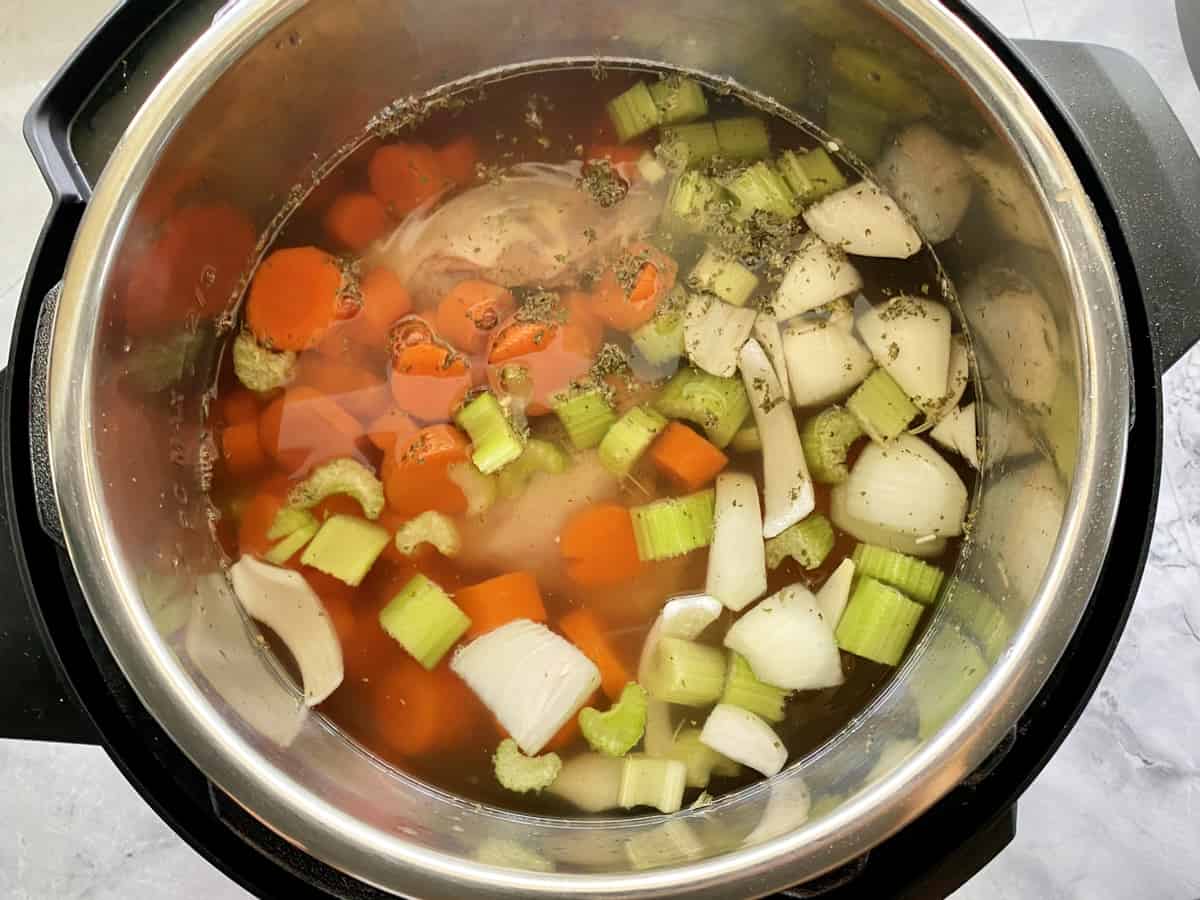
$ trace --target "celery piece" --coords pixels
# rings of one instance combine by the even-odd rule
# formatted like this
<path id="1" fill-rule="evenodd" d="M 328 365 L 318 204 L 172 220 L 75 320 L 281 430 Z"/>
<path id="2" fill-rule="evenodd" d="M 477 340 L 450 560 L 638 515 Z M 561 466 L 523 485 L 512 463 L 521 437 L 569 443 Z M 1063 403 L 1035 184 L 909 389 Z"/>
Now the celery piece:
<path id="1" fill-rule="evenodd" d="M 770 154 L 770 139 L 766 124 L 762 119 L 755 117 L 738 117 L 716 121 L 714 127 L 717 143 L 722 156 L 738 159 L 762 159 Z"/>
<path id="2" fill-rule="evenodd" d="M 661 123 L 667 125 L 690 122 L 705 116 L 708 111 L 708 105 L 702 87 L 694 80 L 678 75 L 672 75 L 650 84 L 649 91 L 658 109 Z"/>
<path id="3" fill-rule="evenodd" d="M 424 575 L 417 573 L 379 613 L 379 625 L 427 670 L 432 670 L 470 627 L 471 619 L 458 607 L 441 587 Z"/>
<path id="4" fill-rule="evenodd" d="M 835 89 L 828 97 L 826 108 L 826 130 L 842 145 L 867 162 L 873 162 L 880 156 L 884 138 L 891 125 L 891 118 L 887 112 L 862 98 L 846 91 Z"/>
<path id="5" fill-rule="evenodd" d="M 386 547 L 391 537 L 387 530 L 358 517 L 338 514 L 327 519 L 305 549 L 301 557 L 302 564 L 310 566 L 336 578 L 353 587 L 358 586 Z"/>
<path id="6" fill-rule="evenodd" d="M 931 96 L 921 87 L 902 74 L 898 68 L 873 51 L 846 45 L 839 45 L 834 48 L 830 61 L 833 75 L 857 94 L 879 107 L 904 120 L 912 121 L 926 117 L 934 110 Z"/>
<path id="7" fill-rule="evenodd" d="M 376 520 L 382 511 L 385 502 L 383 485 L 374 472 L 355 459 L 343 458 L 330 461 L 313 470 L 304 481 L 294 487 L 288 494 L 288 505 L 300 509 L 310 509 L 332 495 L 345 494 L 357 500 L 367 518 Z"/>
<path id="8" fill-rule="evenodd" d="M 800 205 L 804 206 L 815 202 L 827 195 L 843 188 L 847 183 L 845 178 L 825 149 L 819 147 L 803 153 L 796 153 L 790 150 L 784 152 L 777 161 L 777 166 Z"/>
<path id="9" fill-rule="evenodd" d="M 681 556 L 711 543 L 714 530 L 714 492 L 711 488 L 683 497 L 662 499 L 630 510 L 639 557 L 644 561 L 660 560 Z"/>
<path id="10" fill-rule="evenodd" d="M 811 570 L 819 567 L 832 549 L 835 541 L 832 525 L 826 517 L 819 513 L 813 513 L 788 528 L 776 536 L 766 541 L 766 558 L 769 569 L 775 569 L 789 556 L 806 569 Z"/>
<path id="11" fill-rule="evenodd" d="M 294 530 L 268 550 L 264 557 L 269 562 L 276 565 L 283 565 L 312 539 L 319 529 L 318 524 L 314 518 L 311 523 Z"/>
<path id="12" fill-rule="evenodd" d="M 614 757 L 625 756 L 641 739 L 646 726 L 647 704 L 646 690 L 636 683 L 632 682 L 625 686 L 617 702 L 605 713 L 588 706 L 579 712 L 578 721 L 582 734 L 594 751 Z"/>
<path id="13" fill-rule="evenodd" d="M 655 402 L 658 411 L 669 418 L 686 419 L 700 426 L 713 444 L 722 449 L 728 445 L 750 414 L 750 402 L 741 378 L 721 378 L 690 367 L 681 370 L 665 385 Z"/>
<path id="14" fill-rule="evenodd" d="M 615 128 L 619 141 L 624 143 L 650 130 L 660 124 L 661 118 L 660 111 L 650 90 L 644 82 L 639 82 L 607 103 L 607 110 Z"/>
<path id="15" fill-rule="evenodd" d="M 532 439 L 527 441 L 521 456 L 501 470 L 498 475 L 498 493 L 505 498 L 518 495 L 535 475 L 542 472 L 556 474 L 565 471 L 569 463 L 567 455 L 556 444 L 540 439 Z"/>
<path id="16" fill-rule="evenodd" d="M 853 554 L 857 574 L 873 578 L 899 590 L 911 598 L 927 605 L 934 602 L 944 578 L 942 570 L 914 557 L 883 547 L 860 542 Z"/>
<path id="17" fill-rule="evenodd" d="M 845 481 L 849 475 L 847 457 L 850 446 L 865 434 L 856 417 L 841 407 L 834 406 L 826 409 L 806 421 L 801 430 L 801 440 L 810 474 L 815 481 L 828 484 L 837 484 Z"/>
<path id="18" fill-rule="evenodd" d="M 756 425 L 751 424 L 740 429 L 734 436 L 729 446 L 734 452 L 745 453 L 756 452 L 762 450 L 762 441 Z"/>
<path id="19" fill-rule="evenodd" d="M 674 310 L 655 317 L 637 329 L 631 334 L 633 346 L 642 359 L 654 367 L 663 367 L 679 359 L 684 354 L 684 315 L 680 310 Z"/>
<path id="20" fill-rule="evenodd" d="M 667 426 L 667 420 L 655 410 L 645 406 L 638 406 L 631 409 L 610 428 L 599 445 L 598 452 L 601 463 L 611 472 L 621 477 L 629 475 L 635 463 L 649 447 L 655 437 Z"/>
<path id="21" fill-rule="evenodd" d="M 558 398 L 553 405 L 554 411 L 562 423 L 575 449 L 583 450 L 596 447 L 616 420 L 615 412 L 600 388 L 593 387 L 570 392 Z"/>
<path id="22" fill-rule="evenodd" d="M 627 809 L 639 806 L 651 806 L 664 813 L 678 812 L 682 805 L 682 799 L 686 784 L 686 768 L 683 763 L 672 759 L 655 759 L 631 756 L 625 759 L 619 795 L 619 806 Z"/>
<path id="23" fill-rule="evenodd" d="M 667 126 L 661 129 L 658 153 L 668 167 L 675 171 L 686 169 L 720 154 L 721 150 L 714 125 L 710 122 L 699 122 L 694 124 Z"/>
<path id="24" fill-rule="evenodd" d="M 731 651 L 725 683 L 720 702 L 734 705 L 749 710 L 769 722 L 781 722 L 785 717 L 784 709 L 789 694 L 786 690 L 766 684 L 758 679 L 746 659 L 738 653 Z"/>
<path id="25" fill-rule="evenodd" d="M 729 191 L 739 202 L 733 213 L 734 220 L 745 221 L 759 210 L 786 220 L 794 219 L 799 213 L 794 194 L 788 183 L 776 168 L 768 161 L 760 161 L 747 168 L 730 183 Z"/>
<path id="26" fill-rule="evenodd" d="M 413 555 L 421 544 L 429 544 L 444 556 L 451 557 L 457 556 L 461 548 L 461 539 L 457 528 L 453 520 L 441 512 L 429 510 L 402 524 L 395 533 L 394 542 L 399 553 L 408 556 Z"/>
<path id="27" fill-rule="evenodd" d="M 848 410 L 852 413 L 866 433 L 876 442 L 885 443 L 903 434 L 920 412 L 891 376 L 882 368 L 876 368 L 851 395 L 846 404 Z"/>
<path id="28" fill-rule="evenodd" d="M 562 768 L 561 758 L 553 752 L 534 757 L 525 756 L 512 738 L 505 738 L 499 745 L 493 756 L 494 771 L 497 779 L 504 788 L 518 793 L 539 792 L 553 784 Z"/>
<path id="29" fill-rule="evenodd" d="M 895 666 L 901 661 L 924 611 L 923 607 L 892 587 L 869 577 L 861 577 L 836 630 L 837 645 L 845 651 L 885 665 Z"/>
<path id="30" fill-rule="evenodd" d="M 473 446 L 472 461 L 483 474 L 492 474 L 519 457 L 523 448 L 522 441 L 512 426 L 503 408 L 494 395 L 489 392 L 480 395 L 461 408 L 455 416 L 455 421 L 471 438 Z"/>
<path id="31" fill-rule="evenodd" d="M 759 281 L 758 276 L 734 257 L 710 245 L 688 275 L 688 286 L 693 290 L 714 295 L 733 306 L 743 307 L 753 293 Z"/>
<path id="32" fill-rule="evenodd" d="M 663 637 L 654 649 L 646 680 L 648 693 L 657 700 L 689 706 L 706 706 L 718 700 L 724 687 L 726 668 L 725 654 L 718 648 L 678 638 Z"/>
<path id="33" fill-rule="evenodd" d="M 267 540 L 275 541 L 288 536 L 296 531 L 309 526 L 319 524 L 314 516 L 308 511 L 286 506 L 278 511 L 266 535 Z"/>
<path id="34" fill-rule="evenodd" d="M 241 331 L 234 340 L 232 352 L 235 373 L 241 383 L 251 390 L 261 392 L 270 391 L 289 384 L 295 377 L 297 354 L 291 351 L 275 352 L 259 344 L 249 331 Z"/>
<path id="35" fill-rule="evenodd" d="M 688 787 L 701 788 L 707 787 L 713 775 L 736 776 L 740 773 L 740 765 L 700 742 L 700 730 L 696 728 L 684 728 L 674 739 L 667 757 L 684 763 L 686 770 L 686 783 Z"/>
<path id="36" fill-rule="evenodd" d="M 727 195 L 722 187 L 713 180 L 696 170 L 687 170 L 678 175 L 671 184 L 664 206 L 664 225 L 669 229 L 697 233 L 707 230 L 721 212 Z"/>

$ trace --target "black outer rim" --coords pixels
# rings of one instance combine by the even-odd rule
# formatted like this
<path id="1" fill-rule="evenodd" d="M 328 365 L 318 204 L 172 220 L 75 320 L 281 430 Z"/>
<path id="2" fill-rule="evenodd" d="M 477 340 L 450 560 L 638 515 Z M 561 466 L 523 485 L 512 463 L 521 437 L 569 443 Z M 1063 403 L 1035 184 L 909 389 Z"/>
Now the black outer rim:
<path id="1" fill-rule="evenodd" d="M 256 895 L 314 898 L 333 896 L 384 897 L 382 893 L 350 880 L 226 809 L 216 815 L 209 784 L 142 707 L 111 656 L 87 610 L 66 554 L 41 532 L 35 516 L 20 512 L 35 509 L 28 443 L 29 385 L 37 310 L 45 294 L 59 278 L 83 208 L 75 197 L 59 198 L 39 242 L 19 303 L 8 372 L 19 374 L 0 398 L 0 466 L 5 474 L 4 497 L 20 578 L 47 648 L 82 709 L 86 710 L 108 754 L 151 807 L 189 844 L 235 882 Z M 1115 649 L 1128 617 L 1147 555 L 1154 517 L 1162 450 L 1162 408 L 1158 361 L 1133 264 L 1106 190 L 1087 151 L 1048 89 L 1013 47 L 964 2 L 945 0 L 947 7 L 979 35 L 1005 63 L 1047 117 L 1071 159 L 1105 229 L 1121 283 L 1129 322 L 1137 417 L 1130 430 L 1130 449 L 1110 552 L 1103 565 L 1093 601 L 1059 665 L 1018 725 L 1019 738 L 983 777 L 955 789 L 910 826 L 872 851 L 858 875 L 848 884 L 821 896 L 941 896 L 959 885 L 961 874 L 938 880 L 936 869 L 971 837 L 1000 821 L 1053 755 L 1085 708 Z"/>

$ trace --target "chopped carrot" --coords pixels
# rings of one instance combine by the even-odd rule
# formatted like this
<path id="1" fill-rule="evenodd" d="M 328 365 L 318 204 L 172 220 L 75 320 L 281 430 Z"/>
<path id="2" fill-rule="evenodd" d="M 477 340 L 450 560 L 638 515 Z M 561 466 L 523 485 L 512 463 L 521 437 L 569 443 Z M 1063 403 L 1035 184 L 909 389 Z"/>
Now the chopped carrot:
<path id="1" fill-rule="evenodd" d="M 545 622 L 547 616 L 535 575 L 527 571 L 516 571 L 458 590 L 454 596 L 455 602 L 471 620 L 471 625 L 465 636 L 468 640 L 482 635 L 516 619 L 527 619 L 537 622 Z"/>
<path id="2" fill-rule="evenodd" d="M 301 351 L 316 344 L 346 312 L 343 290 L 343 271 L 335 257 L 315 247 L 308 246 L 277 250 L 264 260 L 253 278 L 246 306 L 246 321 L 257 339 L 274 350 Z"/>
<path id="3" fill-rule="evenodd" d="M 220 407 L 223 420 L 226 425 L 234 425 L 257 421 L 259 408 L 258 400 L 254 393 L 244 388 L 237 388 L 221 394 Z"/>
<path id="4" fill-rule="evenodd" d="M 221 435 L 222 456 L 229 471 L 232 475 L 240 477 L 252 474 L 263 467 L 267 462 L 267 458 L 260 444 L 257 421 L 251 421 L 235 425 L 226 426 Z"/>
<path id="5" fill-rule="evenodd" d="M 426 343 L 397 347 L 393 356 L 390 382 L 393 399 L 400 409 L 423 421 L 449 420 L 455 407 L 471 387 L 472 380 L 468 360 L 441 344 Z"/>
<path id="6" fill-rule="evenodd" d="M 632 579 L 640 573 L 642 566 L 638 553 L 630 514 L 627 508 L 615 503 L 603 503 L 581 510 L 569 519 L 560 537 L 560 547 L 569 577 L 580 587 L 612 586 Z"/>
<path id="7" fill-rule="evenodd" d="M 659 303 L 674 287 L 678 266 L 673 259 L 648 243 L 638 242 L 625 249 L 611 267 L 604 272 L 597 284 L 594 294 L 595 302 L 593 308 L 596 315 L 609 326 L 622 331 L 631 331 L 644 324 L 652 317 Z"/>
<path id="8" fill-rule="evenodd" d="M 691 428 L 673 420 L 655 440 L 650 449 L 650 457 L 657 467 L 680 489 L 686 491 L 695 491 L 712 481 L 728 462 L 727 455 Z"/>
<path id="9" fill-rule="evenodd" d="M 355 192 L 340 195 L 334 200 L 323 217 L 323 225 L 326 233 L 335 244 L 357 253 L 362 251 L 387 232 L 390 222 L 384 205 L 373 193 Z"/>
<path id="10" fill-rule="evenodd" d="M 577 325 L 517 321 L 514 317 L 500 328 L 493 337 L 488 356 L 488 377 L 493 389 L 503 390 L 509 381 L 506 370 L 521 369 L 531 382 L 527 413 L 536 416 L 550 411 L 553 396 L 567 387 L 571 381 L 585 375 L 592 365 L 594 353 L 588 333 Z"/>
<path id="11" fill-rule="evenodd" d="M 375 418 L 367 426 L 367 437 L 376 447 L 385 452 L 391 451 L 397 442 L 408 439 L 419 429 L 408 415 L 399 409 L 391 408 Z"/>
<path id="12" fill-rule="evenodd" d="M 382 377 L 356 364 L 330 359 L 320 354 L 308 353 L 301 355 L 296 384 L 308 386 L 328 396 L 361 421 L 367 424 L 384 413 L 391 405 L 391 398 L 387 383 Z"/>
<path id="13" fill-rule="evenodd" d="M 404 756 L 417 756 L 454 748 L 469 740 L 472 730 L 470 721 L 476 707 L 474 699 L 466 685 L 443 665 L 428 672 L 413 659 L 405 656 L 373 683 L 372 704 L 376 712 L 376 728 L 380 737 L 391 749 Z"/>
<path id="14" fill-rule="evenodd" d="M 362 458 L 356 443 L 363 434 L 363 426 L 332 399 L 307 386 L 297 386 L 287 390 L 264 409 L 259 419 L 259 436 L 263 450 L 288 472 L 294 475 L 307 468 L 338 457 Z"/>
<path id="15" fill-rule="evenodd" d="M 381 147 L 374 152 L 367 168 L 369 183 L 374 194 L 398 216 L 403 216 L 438 194 L 445 186 L 439 158 L 427 144 L 398 143 Z"/>
<path id="16" fill-rule="evenodd" d="M 241 554 L 261 556 L 269 550 L 273 542 L 267 539 L 267 534 L 274 522 L 277 513 L 284 504 L 288 487 L 288 480 L 280 476 L 268 480 L 260 485 L 256 494 L 248 500 L 242 510 L 238 524 L 238 549 Z"/>
<path id="17" fill-rule="evenodd" d="M 459 283 L 440 301 L 436 316 L 437 329 L 443 338 L 465 353 L 478 354 L 484 350 L 493 332 L 515 310 L 515 303 L 512 293 L 500 286 L 483 280 L 468 280 Z"/>
<path id="18" fill-rule="evenodd" d="M 345 654 L 345 649 L 352 645 L 356 623 L 356 618 L 354 606 L 355 590 L 338 579 L 310 567 L 305 566 L 300 570 L 307 583 L 318 596 L 331 619 Z"/>
<path id="19" fill-rule="evenodd" d="M 396 322 L 406 316 L 412 309 L 411 297 L 394 271 L 379 266 L 363 276 L 360 286 L 361 306 L 357 314 L 345 325 L 345 330 L 352 339 L 372 348 L 388 349 L 392 330 Z"/>
<path id="20" fill-rule="evenodd" d="M 563 304 L 568 313 L 568 321 L 573 325 L 579 328 L 587 336 L 592 356 L 600 349 L 603 341 L 605 326 L 596 314 L 593 307 L 594 301 L 591 294 L 580 291 L 573 291 L 567 293 L 563 298 Z"/>
<path id="21" fill-rule="evenodd" d="M 443 177 L 448 181 L 457 186 L 465 185 L 474 180 L 479 155 L 477 143 L 471 136 L 465 135 L 450 142 L 438 149 L 436 153 Z"/>
<path id="22" fill-rule="evenodd" d="M 467 505 L 466 498 L 457 484 L 447 474 L 448 466 L 468 459 L 469 441 L 456 427 L 444 424 L 426 427 L 386 455 L 382 467 L 382 474 L 388 506 L 398 514 L 408 519 L 430 509 L 452 515 L 465 512 Z"/>
<path id="23" fill-rule="evenodd" d="M 601 674 L 601 689 L 610 700 L 616 701 L 625 687 L 632 679 L 627 668 L 612 646 L 598 617 L 590 610 L 576 609 L 559 620 L 559 629 L 582 653 L 595 663 Z"/>

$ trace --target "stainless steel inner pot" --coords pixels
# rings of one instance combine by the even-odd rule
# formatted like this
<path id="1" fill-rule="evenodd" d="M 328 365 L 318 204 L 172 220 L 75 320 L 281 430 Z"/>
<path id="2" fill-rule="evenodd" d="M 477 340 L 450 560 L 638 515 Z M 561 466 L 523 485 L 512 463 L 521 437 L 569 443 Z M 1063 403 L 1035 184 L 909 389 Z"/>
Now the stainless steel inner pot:
<path id="1" fill-rule="evenodd" d="M 1100 224 L 1063 150 L 1035 104 L 983 42 L 936 0 L 765 0 L 750 7 L 709 0 L 681 4 L 639 0 L 402 3 L 388 0 L 248 0 L 230 6 L 158 86 L 128 130 L 101 178 L 75 241 L 54 326 L 49 377 L 53 476 L 72 561 L 102 633 L 141 700 L 198 767 L 262 821 L 321 860 L 383 889 L 422 896 L 728 896 L 766 893 L 813 877 L 866 851 L 917 816 L 972 771 L 1015 723 L 1060 657 L 1092 592 L 1110 535 L 1126 456 L 1131 380 L 1121 299 Z M 214 261 L 183 284 L 160 272 L 164 302 L 195 305 L 184 335 L 147 337 L 128 280 L 175 210 L 212 200 L 234 205 L 265 234 L 288 196 L 385 104 L 490 69 L 548 59 L 613 58 L 697 68 L 776 99 L 820 125 L 831 47 L 841 43 L 874 48 L 927 85 L 955 133 L 971 135 L 985 167 L 968 220 L 943 256 L 975 329 L 991 459 L 957 578 L 971 588 L 952 592 L 920 645 L 870 708 L 820 749 L 770 780 L 681 815 L 582 821 L 521 816 L 463 801 L 421 784 L 370 757 L 298 703 L 298 693 L 259 645 L 228 589 L 203 502 L 213 444 L 202 425 L 222 307 L 240 273 Z M 987 274 L 1000 266 L 1029 279 L 1020 289 Z M 147 354 L 167 361 L 165 376 L 145 380 Z"/>

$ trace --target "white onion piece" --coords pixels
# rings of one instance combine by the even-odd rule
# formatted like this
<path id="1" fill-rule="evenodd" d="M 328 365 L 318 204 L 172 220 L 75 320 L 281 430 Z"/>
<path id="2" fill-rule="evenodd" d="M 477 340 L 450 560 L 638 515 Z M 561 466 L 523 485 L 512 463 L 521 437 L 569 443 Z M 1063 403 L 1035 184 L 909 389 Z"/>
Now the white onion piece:
<path id="1" fill-rule="evenodd" d="M 961 401 L 970 380 L 970 352 L 966 338 L 962 333 L 951 334 L 951 339 L 947 393 L 945 401 L 935 409 L 926 412 L 926 427 L 937 422 L 956 408 Z"/>
<path id="2" fill-rule="evenodd" d="M 813 310 L 841 297 L 856 293 L 864 287 L 861 275 L 844 253 L 823 241 L 816 234 L 810 234 L 801 242 L 777 291 L 772 310 L 779 321 Z"/>
<path id="3" fill-rule="evenodd" d="M 949 413 L 930 433 L 929 437 L 943 447 L 961 456 L 976 469 L 988 468 L 1007 458 L 1026 455 L 1035 451 L 1036 446 L 1028 430 L 1020 418 L 1006 413 L 993 405 L 984 403 L 981 410 L 985 420 L 986 452 L 981 460 L 979 453 L 979 443 L 977 431 L 977 405 L 970 403 Z"/>
<path id="4" fill-rule="evenodd" d="M 900 295 L 879 306 L 868 308 L 857 320 L 858 331 L 876 361 L 897 383 L 917 406 L 924 410 L 938 409 L 947 397 L 951 347 L 951 319 L 949 311 L 942 303 L 914 296 Z"/>
<path id="5" fill-rule="evenodd" d="M 765 593 L 767 589 L 767 580 L 761 511 L 757 485 L 753 476 L 741 473 L 725 473 L 717 477 L 715 487 L 715 514 L 714 535 L 709 554 L 705 591 L 732 611 L 739 611 Z"/>
<path id="6" fill-rule="evenodd" d="M 566 761 L 563 765 L 558 776 L 548 789 L 551 793 L 563 798 L 583 811 L 595 813 L 618 808 L 620 787 L 625 759 L 596 753 L 584 752 Z"/>
<path id="7" fill-rule="evenodd" d="M 730 627 L 724 640 L 724 645 L 745 657 L 756 677 L 767 684 L 790 690 L 811 690 L 841 685 L 844 679 L 833 626 L 823 615 L 813 595 L 802 585 L 796 584 L 784 588 L 747 611 Z"/>
<path id="8" fill-rule="evenodd" d="M 844 483 L 832 487 L 830 495 L 830 520 L 841 530 L 861 541 L 918 557 L 929 558 L 940 556 L 946 549 L 947 540 L 932 534 L 917 536 L 900 533 L 857 519 L 847 513 L 847 489 Z"/>
<path id="9" fill-rule="evenodd" d="M 685 313 L 684 342 L 687 354 L 692 363 L 708 373 L 721 377 L 731 377 L 737 370 L 739 350 L 750 336 L 757 314 L 753 309 L 730 305 L 709 294 L 694 294 L 689 297 Z"/>
<path id="10" fill-rule="evenodd" d="M 723 703 L 717 705 L 709 715 L 701 731 L 700 741 L 710 748 L 769 777 L 778 773 L 786 762 L 787 751 L 783 743 L 768 723 L 749 711 L 739 707 Z"/>
<path id="11" fill-rule="evenodd" d="M 833 304 L 829 319 L 794 319 L 783 332 L 783 350 L 788 370 L 793 405 L 799 407 L 827 405 L 849 394 L 865 379 L 876 365 L 866 345 L 853 333 L 853 314 L 848 301 L 840 300 Z"/>
<path id="12" fill-rule="evenodd" d="M 965 150 L 962 157 L 975 174 L 988 212 L 1001 231 L 1016 242 L 1048 251 L 1052 244 L 1040 203 L 1023 174 L 1014 164 L 998 158 L 996 152 Z"/>
<path id="13" fill-rule="evenodd" d="M 848 603 L 855 571 L 855 562 L 851 559 L 846 557 L 830 575 L 815 595 L 818 608 L 831 629 L 836 629 Z"/>
<path id="14" fill-rule="evenodd" d="M 976 470 L 981 469 L 977 443 L 976 405 L 972 403 L 956 409 L 942 419 L 929 433 L 930 438 L 942 447 L 961 456 Z"/>
<path id="15" fill-rule="evenodd" d="M 921 537 L 929 535 L 948 537 L 961 534 L 968 503 L 967 489 L 958 475 L 939 453 L 923 440 L 904 433 L 886 446 L 871 443 L 866 446 L 853 467 L 845 484 L 846 512 L 854 518 L 895 532 Z"/>
<path id="16" fill-rule="evenodd" d="M 861 182 L 829 195 L 806 210 L 803 217 L 808 226 L 823 240 L 850 253 L 864 256 L 906 259 L 916 254 L 922 247 L 921 238 L 896 201 L 878 186 L 868 182 Z"/>
<path id="17" fill-rule="evenodd" d="M 307 706 L 314 706 L 326 699 L 342 682 L 344 675 L 342 648 L 331 620 L 317 595 L 300 573 L 261 562 L 249 556 L 244 556 L 228 570 L 235 593 L 249 616 L 271 628 L 288 648 L 299 668 Z"/>
<path id="18" fill-rule="evenodd" d="M 455 653 L 449 667 L 462 678 L 526 754 L 536 755 L 553 736 L 584 704 L 599 685 L 600 675 L 596 666 L 573 645 L 544 626 L 522 618 L 508 623 L 476 639 Z"/>
<path id="19" fill-rule="evenodd" d="M 901 132 L 875 168 L 881 182 L 912 217 L 920 231 L 929 242 L 935 244 L 945 241 L 957 230 L 970 204 L 973 186 L 972 171 L 964 159 L 961 150 L 928 125 L 916 123 Z"/>
<path id="20" fill-rule="evenodd" d="M 782 399 L 781 388 L 767 356 L 757 342 L 751 339 L 743 345 L 739 359 L 741 372 L 750 400 L 753 414 L 762 444 L 764 475 L 764 513 L 762 533 L 767 538 L 774 537 L 809 514 L 815 506 L 814 492 L 800 440 L 796 420 L 791 408 Z"/>
<path id="21" fill-rule="evenodd" d="M 785 402 L 791 404 L 792 400 L 789 375 L 782 343 L 782 334 L 778 317 L 761 310 L 755 320 L 751 335 L 760 345 L 770 360 L 773 368 L 780 383 Z"/>

